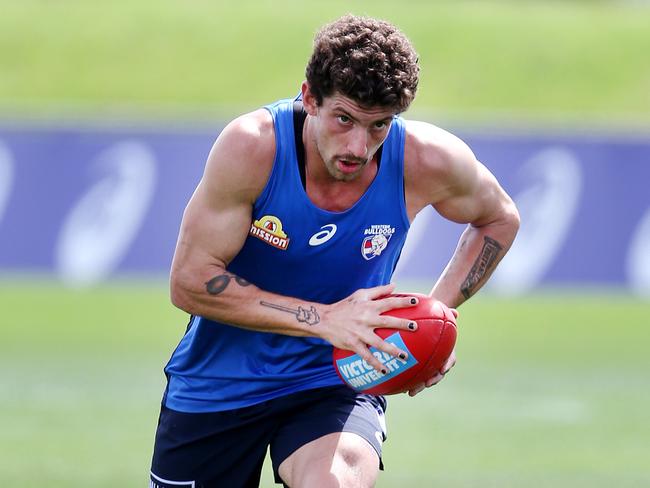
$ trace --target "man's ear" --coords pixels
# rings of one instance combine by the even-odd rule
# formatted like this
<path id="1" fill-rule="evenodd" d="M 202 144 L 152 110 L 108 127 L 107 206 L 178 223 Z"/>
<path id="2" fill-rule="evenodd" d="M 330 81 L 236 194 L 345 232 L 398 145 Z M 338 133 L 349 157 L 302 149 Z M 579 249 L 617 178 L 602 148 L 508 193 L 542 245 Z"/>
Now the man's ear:
<path id="1" fill-rule="evenodd" d="M 317 115 L 318 106 L 316 98 L 312 93 L 310 89 L 307 81 L 303 81 L 301 88 L 303 105 L 305 110 L 309 115 L 313 116 Z"/>

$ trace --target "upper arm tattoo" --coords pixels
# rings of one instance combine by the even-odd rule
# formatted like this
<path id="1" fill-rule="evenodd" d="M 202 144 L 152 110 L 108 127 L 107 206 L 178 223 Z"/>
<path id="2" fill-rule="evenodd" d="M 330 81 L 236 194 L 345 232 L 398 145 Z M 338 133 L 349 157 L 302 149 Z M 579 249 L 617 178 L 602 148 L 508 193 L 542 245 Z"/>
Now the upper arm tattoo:
<path id="1" fill-rule="evenodd" d="M 497 241 L 485 235 L 482 250 L 467 276 L 461 286 L 461 292 L 466 299 L 469 299 L 478 284 L 492 268 L 500 252 L 504 248 Z"/>
<path id="2" fill-rule="evenodd" d="M 207 292 L 212 295 L 218 295 L 224 291 L 228 286 L 233 279 L 239 285 L 243 287 L 251 285 L 248 281 L 242 278 L 231 273 L 226 272 L 216 276 L 211 279 L 205 283 Z"/>

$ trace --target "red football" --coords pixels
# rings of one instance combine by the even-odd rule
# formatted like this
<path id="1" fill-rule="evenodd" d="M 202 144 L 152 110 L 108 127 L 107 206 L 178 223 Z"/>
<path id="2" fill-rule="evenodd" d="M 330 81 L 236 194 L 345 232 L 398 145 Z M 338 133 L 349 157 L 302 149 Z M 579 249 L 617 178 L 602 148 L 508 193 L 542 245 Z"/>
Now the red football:
<path id="1" fill-rule="evenodd" d="M 418 326 L 416 331 L 381 328 L 375 329 L 375 333 L 388 342 L 407 352 L 408 357 L 405 361 L 370 347 L 371 352 L 384 364 L 387 374 L 381 375 L 356 353 L 334 347 L 333 356 L 334 367 L 343 381 L 357 391 L 377 395 L 390 395 L 408 391 L 419 383 L 430 379 L 442 368 L 452 352 L 456 341 L 456 320 L 451 310 L 442 303 L 426 295 L 415 293 L 398 293 L 390 296 L 416 296 L 419 301 L 416 306 L 391 310 L 382 314 L 416 321 Z"/>

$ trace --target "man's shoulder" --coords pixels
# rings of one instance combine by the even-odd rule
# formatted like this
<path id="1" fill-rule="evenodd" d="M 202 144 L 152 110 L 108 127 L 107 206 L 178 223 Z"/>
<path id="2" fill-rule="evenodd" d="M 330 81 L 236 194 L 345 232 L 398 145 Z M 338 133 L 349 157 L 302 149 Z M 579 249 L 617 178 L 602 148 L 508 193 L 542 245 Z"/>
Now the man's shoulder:
<path id="1" fill-rule="evenodd" d="M 271 171 L 275 155 L 275 141 L 272 116 L 266 110 L 261 109 L 241 115 L 230 122 L 219 135 L 209 155 L 206 165 L 204 182 L 208 185 L 220 185 L 224 182 L 228 185 L 244 189 L 251 194 L 252 201 L 260 193 Z"/>
<path id="2" fill-rule="evenodd" d="M 274 146 L 274 125 L 272 115 L 265 109 L 263 108 L 241 115 L 234 119 L 225 127 L 220 136 L 227 144 L 239 146 L 247 151 L 264 150 L 272 149 Z M 269 144 L 273 147 L 268 148 Z"/>
<path id="3" fill-rule="evenodd" d="M 474 161 L 474 155 L 470 148 L 461 138 L 442 128 L 427 122 L 409 120 L 405 120 L 405 160 L 407 164 L 422 165 L 428 166 L 432 169 L 441 169 L 468 161 Z"/>
<path id="4" fill-rule="evenodd" d="M 446 130 L 429 123 L 416 121 L 406 121 L 406 129 L 404 165 L 405 180 L 409 210 L 409 215 L 413 215 L 426 205 L 433 204 L 451 196 L 464 192 L 476 171 L 477 162 L 473 153 L 463 140 Z"/>
<path id="5" fill-rule="evenodd" d="M 264 109 L 260 109 L 242 115 L 231 121 L 223 130 L 219 136 L 215 145 L 221 158 L 225 159 L 225 163 L 229 165 L 236 163 L 241 167 L 250 166 L 251 169 L 260 170 L 264 173 L 264 168 L 272 165 L 276 149 L 273 119 L 270 113 Z"/>

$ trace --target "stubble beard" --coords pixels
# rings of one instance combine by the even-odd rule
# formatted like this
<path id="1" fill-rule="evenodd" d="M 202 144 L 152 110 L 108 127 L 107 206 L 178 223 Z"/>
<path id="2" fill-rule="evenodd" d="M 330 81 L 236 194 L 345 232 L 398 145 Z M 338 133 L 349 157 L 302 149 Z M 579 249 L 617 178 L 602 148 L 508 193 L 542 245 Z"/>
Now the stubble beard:
<path id="1" fill-rule="evenodd" d="M 320 145 L 318 138 L 314 136 L 313 141 L 315 147 L 320 157 L 323 162 L 328 173 L 334 180 L 344 182 L 353 180 L 360 176 L 369 159 L 362 159 L 349 154 L 341 155 L 335 155 L 326 159 Z M 339 170 L 337 162 L 342 159 L 343 160 L 347 160 L 361 163 L 357 171 L 350 173 L 344 173 Z"/>
<path id="2" fill-rule="evenodd" d="M 328 172 L 332 178 L 338 181 L 351 181 L 359 177 L 369 160 L 367 159 L 363 159 L 350 155 L 336 155 L 326 160 L 323 156 L 317 144 L 317 148 Z M 343 160 L 360 163 L 357 170 L 351 173 L 345 173 L 341 171 L 338 166 L 339 160 Z"/>

